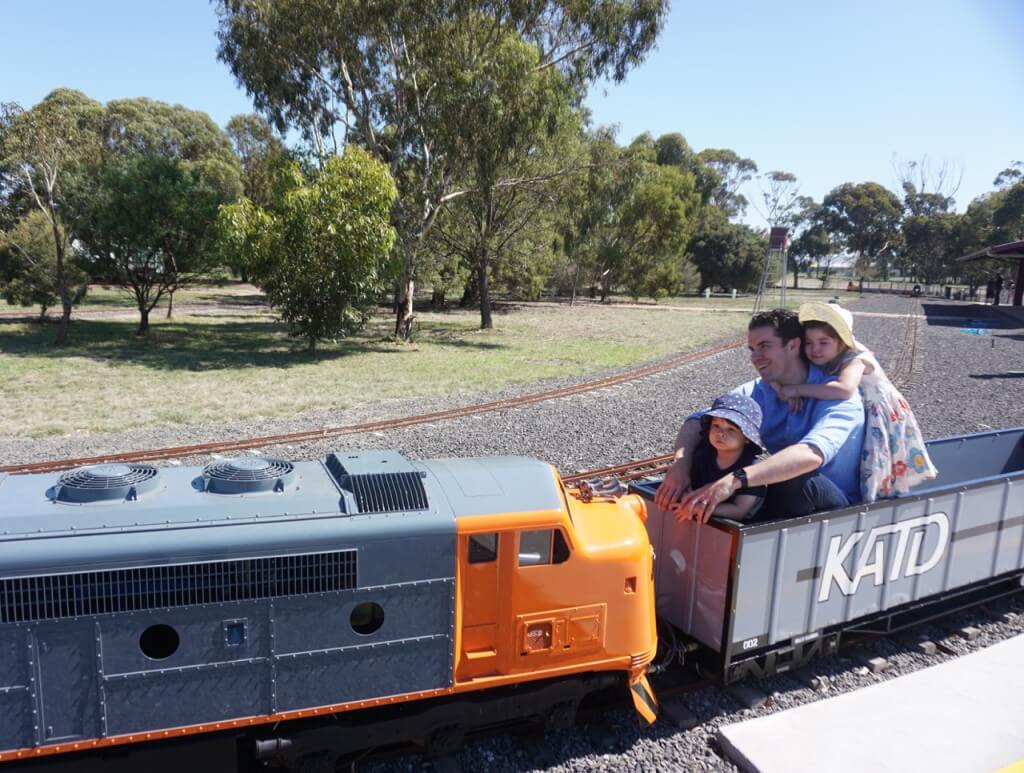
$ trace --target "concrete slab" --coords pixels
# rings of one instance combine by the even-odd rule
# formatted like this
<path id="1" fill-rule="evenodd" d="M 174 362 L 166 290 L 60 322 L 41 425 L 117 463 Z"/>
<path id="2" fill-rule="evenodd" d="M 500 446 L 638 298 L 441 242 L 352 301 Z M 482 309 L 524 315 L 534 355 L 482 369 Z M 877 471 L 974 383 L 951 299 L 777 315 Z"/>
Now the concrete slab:
<path id="1" fill-rule="evenodd" d="M 741 769 L 763 773 L 817 773 L 826 769 L 831 773 L 927 770 L 931 773 L 972 773 L 997 770 L 1024 759 L 1024 723 L 1020 715 L 1024 690 L 1024 634 L 986 649 L 890 681 L 768 716 L 721 727 L 718 734 L 721 748 Z"/>

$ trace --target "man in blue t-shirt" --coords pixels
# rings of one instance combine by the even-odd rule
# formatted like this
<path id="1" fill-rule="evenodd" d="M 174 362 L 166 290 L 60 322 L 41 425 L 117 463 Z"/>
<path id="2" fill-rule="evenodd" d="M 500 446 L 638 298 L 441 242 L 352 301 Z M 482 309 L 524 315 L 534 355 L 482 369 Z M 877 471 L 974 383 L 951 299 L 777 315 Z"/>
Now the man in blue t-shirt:
<path id="1" fill-rule="evenodd" d="M 804 400 L 800 410 L 792 413 L 786 400 L 781 399 L 769 383 L 776 382 L 785 385 L 828 382 L 829 377 L 802 357 L 802 331 L 796 312 L 778 309 L 753 315 L 748 327 L 748 345 L 751 361 L 760 377 L 733 390 L 751 396 L 762 408 L 761 434 L 765 448 L 773 455 L 696 490 L 690 490 L 690 466 L 692 454 L 700 439 L 700 411 L 687 418 L 677 435 L 675 461 L 655 495 L 655 503 L 663 509 L 673 508 L 682 516 L 706 522 L 718 504 L 742 488 L 768 485 L 768 497 L 760 517 L 798 516 L 859 502 L 859 466 L 863 440 L 864 412 L 859 394 L 845 401 Z"/>

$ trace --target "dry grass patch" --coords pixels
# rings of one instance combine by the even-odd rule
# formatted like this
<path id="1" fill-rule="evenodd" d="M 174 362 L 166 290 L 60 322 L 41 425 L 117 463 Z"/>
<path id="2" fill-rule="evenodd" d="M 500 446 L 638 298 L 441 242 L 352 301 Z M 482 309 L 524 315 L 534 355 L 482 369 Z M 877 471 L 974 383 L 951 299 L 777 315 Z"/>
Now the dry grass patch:
<path id="1" fill-rule="evenodd" d="M 228 316 L 196 316 L 170 320 L 155 317 L 149 338 L 136 339 L 132 320 L 80 320 L 73 323 L 70 347 L 54 349 L 52 324 L 0 324 L 0 437 L 37 437 L 78 432 L 121 431 L 140 426 L 168 426 L 288 416 L 307 410 L 337 409 L 390 399 L 443 394 L 471 394 L 504 386 L 600 372 L 699 347 L 743 331 L 746 320 L 741 316 L 594 306 L 498 307 L 494 330 L 480 332 L 476 312 L 419 313 L 411 346 L 390 341 L 392 321 L 388 314 L 375 315 L 362 335 L 308 352 L 268 315 L 242 312 Z"/>

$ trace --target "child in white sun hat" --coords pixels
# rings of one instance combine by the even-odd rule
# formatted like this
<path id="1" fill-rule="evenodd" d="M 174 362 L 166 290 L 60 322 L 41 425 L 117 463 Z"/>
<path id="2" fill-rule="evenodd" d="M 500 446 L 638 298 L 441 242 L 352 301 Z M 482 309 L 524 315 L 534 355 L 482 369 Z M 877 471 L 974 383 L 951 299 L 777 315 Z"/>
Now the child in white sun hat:
<path id="1" fill-rule="evenodd" d="M 853 337 L 853 314 L 836 304 L 813 302 L 800 306 L 799 317 L 804 329 L 804 352 L 808 360 L 835 379 L 824 384 L 807 384 L 777 387 L 780 395 L 786 398 L 846 400 L 860 388 L 866 413 L 865 439 L 861 460 L 861 500 L 866 503 L 882 498 L 906 495 L 913 486 L 936 477 L 937 471 L 928 456 L 921 431 L 907 401 L 885 374 L 875 357 Z"/>

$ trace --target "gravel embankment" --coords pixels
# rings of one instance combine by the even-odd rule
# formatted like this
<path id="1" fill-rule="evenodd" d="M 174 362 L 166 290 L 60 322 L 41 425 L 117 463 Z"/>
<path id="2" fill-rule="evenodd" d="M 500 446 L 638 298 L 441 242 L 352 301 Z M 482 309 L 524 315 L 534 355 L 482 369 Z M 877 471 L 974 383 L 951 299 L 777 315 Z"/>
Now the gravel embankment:
<path id="1" fill-rule="evenodd" d="M 427 425 L 262 450 L 293 459 L 314 458 L 336 449 L 397 448 L 414 457 L 526 454 L 549 461 L 565 472 L 585 470 L 669 452 L 681 419 L 719 394 L 754 376 L 744 350 L 737 349 L 637 382 L 516 409 Z M 719 725 L 786 708 L 894 677 L 947 658 L 948 654 L 926 657 L 901 640 L 883 639 L 863 645 L 864 652 L 889 656 L 892 668 L 884 674 L 872 674 L 848 653 L 814 663 L 812 673 L 828 677 L 826 689 L 815 690 L 791 675 L 762 682 L 760 688 L 774 696 L 767 706 L 755 711 L 745 710 L 724 691 L 713 687 L 686 696 L 685 702 L 701 722 L 692 730 L 680 731 L 664 722 L 640 730 L 631 712 L 616 713 L 543 738 L 496 737 L 470 745 L 460 756 L 465 770 L 511 771 L 680 770 L 736 770 L 719 753 L 713 736 Z M 928 438 L 1024 424 L 1024 378 L 1006 372 L 1024 368 L 1024 324 L 1011 322 L 982 307 L 927 300 L 922 305 L 930 321 L 921 324 L 915 373 L 905 391 Z M 476 396 L 393 402 L 333 413 L 307 414 L 288 421 L 241 423 L 219 426 L 0 443 L 0 464 L 290 432 L 326 425 L 340 425 L 420 413 L 534 391 L 557 383 Z M 949 624 L 920 630 L 961 653 L 1024 632 L 1024 598 L 1020 595 L 963 613 Z M 904 317 L 913 302 L 896 296 L 867 295 L 854 306 L 857 337 L 873 349 L 884 366 L 890 366 L 903 336 Z M 419 770 L 423 762 L 411 756 L 372 767 L 378 771 Z M 982 635 L 970 644 L 948 632 L 966 624 L 982 628 Z M 978 336 L 960 331 L 972 320 L 984 321 L 989 333 Z M 185 460 L 200 465 L 205 459 Z"/>

